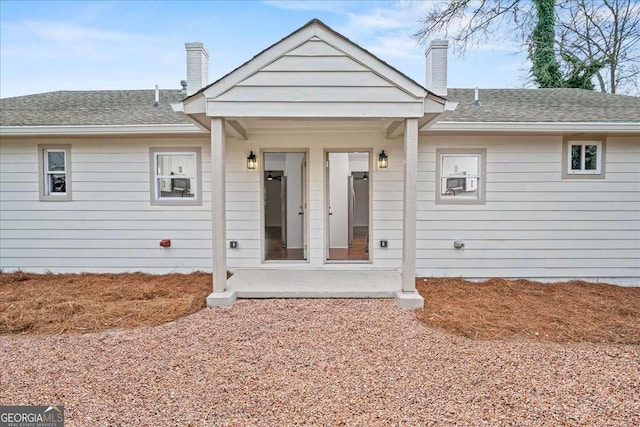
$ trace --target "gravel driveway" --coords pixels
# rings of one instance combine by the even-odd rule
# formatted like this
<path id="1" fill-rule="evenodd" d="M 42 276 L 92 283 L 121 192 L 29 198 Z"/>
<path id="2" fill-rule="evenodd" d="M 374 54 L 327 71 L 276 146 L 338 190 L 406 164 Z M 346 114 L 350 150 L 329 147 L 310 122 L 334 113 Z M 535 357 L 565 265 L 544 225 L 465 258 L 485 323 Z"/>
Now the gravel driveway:
<path id="1" fill-rule="evenodd" d="M 423 326 L 411 311 L 399 310 L 390 300 L 242 300 L 230 309 L 206 309 L 171 324 L 153 328 L 75 336 L 25 337 L 0 337 L 0 404 L 64 404 L 67 426 L 132 425 L 355 425 L 359 426 L 384 425 L 593 425 L 640 426 L 640 346 L 578 344 L 568 345 L 511 341 L 472 341 Z"/>

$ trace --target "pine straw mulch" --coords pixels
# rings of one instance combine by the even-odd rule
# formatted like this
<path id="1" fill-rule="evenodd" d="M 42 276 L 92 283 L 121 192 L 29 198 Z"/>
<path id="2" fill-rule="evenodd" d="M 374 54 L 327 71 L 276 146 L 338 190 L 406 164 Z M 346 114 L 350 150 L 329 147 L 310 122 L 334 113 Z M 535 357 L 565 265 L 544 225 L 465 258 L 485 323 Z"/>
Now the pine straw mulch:
<path id="1" fill-rule="evenodd" d="M 205 307 L 206 299 L 212 288 L 212 275 L 207 273 L 152 275 L 138 273 L 116 274 L 33 274 L 17 272 L 13 273 L 0 273 L 0 334 L 41 334 L 80 333 L 158 325 L 195 312 Z"/>
<path id="2" fill-rule="evenodd" d="M 547 284 L 524 280 L 493 279 L 480 283 L 471 282 L 458 278 L 416 279 L 417 290 L 426 299 L 424 308 L 416 311 L 418 318 L 428 324 L 465 337 L 488 340 L 497 339 L 522 338 L 556 342 L 581 342 L 631 344 L 640 344 L 640 288 L 588 283 L 581 281 Z"/>
<path id="3" fill-rule="evenodd" d="M 416 311 L 418 318 L 426 323 L 456 334 L 476 339 L 495 339 L 522 338 L 559 342 L 586 342 L 640 344 L 640 289 L 588 283 L 578 281 L 556 284 L 545 284 L 524 280 L 492 279 L 481 284 L 456 278 L 416 279 L 417 289 L 425 299 L 425 308 Z M 211 292 L 211 273 L 152 275 L 138 273 L 116 274 L 35 274 L 16 272 L 0 274 L 0 334 L 42 334 L 81 333 L 159 325 L 195 312 L 205 307 L 206 296 Z"/>

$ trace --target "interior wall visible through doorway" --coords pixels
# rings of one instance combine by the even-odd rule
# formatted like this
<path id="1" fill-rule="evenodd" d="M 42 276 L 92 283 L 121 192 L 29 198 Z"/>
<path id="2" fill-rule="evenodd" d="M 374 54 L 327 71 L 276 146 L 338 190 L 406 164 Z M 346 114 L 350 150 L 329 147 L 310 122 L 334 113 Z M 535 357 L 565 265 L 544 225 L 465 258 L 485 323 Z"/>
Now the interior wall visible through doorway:
<path id="1" fill-rule="evenodd" d="M 305 248 L 304 187 L 304 170 L 305 154 L 300 152 L 267 152 L 263 154 L 264 210 L 264 251 L 265 261 L 306 260 Z"/>
<path id="2" fill-rule="evenodd" d="M 370 182 L 369 178 L 370 170 L 370 154 L 366 152 L 328 152 L 327 157 L 327 171 L 326 180 L 328 224 L 327 235 L 328 248 L 327 253 L 327 261 L 364 261 L 369 260 L 370 211 Z"/>

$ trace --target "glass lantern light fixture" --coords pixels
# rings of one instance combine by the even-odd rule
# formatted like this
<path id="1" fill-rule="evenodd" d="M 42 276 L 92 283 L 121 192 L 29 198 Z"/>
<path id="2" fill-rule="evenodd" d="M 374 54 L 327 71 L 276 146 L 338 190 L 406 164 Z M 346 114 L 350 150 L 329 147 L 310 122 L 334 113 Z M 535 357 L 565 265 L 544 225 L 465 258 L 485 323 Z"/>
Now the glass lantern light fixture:
<path id="1" fill-rule="evenodd" d="M 255 170 L 257 166 L 257 162 L 256 155 L 255 155 L 252 150 L 247 158 L 247 169 L 251 170 Z"/>
<path id="2" fill-rule="evenodd" d="M 378 158 L 378 168 L 384 169 L 382 168 L 388 168 L 388 157 L 384 150 L 382 150 L 379 155 Z"/>

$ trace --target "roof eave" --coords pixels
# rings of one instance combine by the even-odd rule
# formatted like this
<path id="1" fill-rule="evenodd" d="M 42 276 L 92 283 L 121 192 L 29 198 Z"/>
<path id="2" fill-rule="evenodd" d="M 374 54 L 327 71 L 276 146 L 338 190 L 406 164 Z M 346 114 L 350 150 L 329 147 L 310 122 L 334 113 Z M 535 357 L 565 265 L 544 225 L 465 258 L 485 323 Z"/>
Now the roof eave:
<path id="1" fill-rule="evenodd" d="M 78 125 L 48 126 L 0 126 L 0 136 L 51 136 L 62 135 L 66 136 L 83 135 L 137 135 L 160 134 L 201 134 L 205 132 L 194 124 L 146 124 L 142 125 Z"/>
<path id="2" fill-rule="evenodd" d="M 428 131 L 433 132 L 470 132 L 539 133 L 597 133 L 620 134 L 640 134 L 640 125 L 636 122 L 622 122 L 618 123 L 610 122 L 469 122 L 447 121 L 440 121 L 431 125 Z"/>

